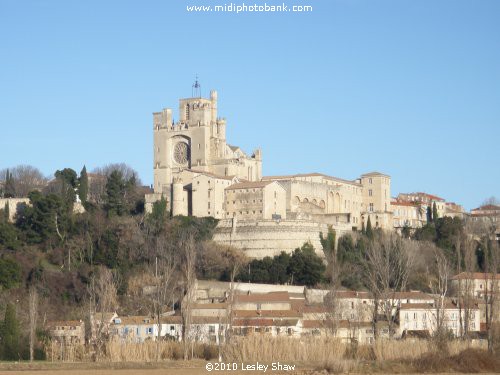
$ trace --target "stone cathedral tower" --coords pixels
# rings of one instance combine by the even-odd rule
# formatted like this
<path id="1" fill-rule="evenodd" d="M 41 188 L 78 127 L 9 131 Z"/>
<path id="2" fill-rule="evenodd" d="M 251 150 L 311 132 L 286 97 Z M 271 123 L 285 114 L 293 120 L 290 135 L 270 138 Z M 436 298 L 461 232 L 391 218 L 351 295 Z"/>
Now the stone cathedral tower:
<path id="1" fill-rule="evenodd" d="M 198 81 L 195 82 L 193 97 L 179 100 L 179 121 L 174 123 L 172 109 L 167 108 L 153 114 L 154 148 L 154 194 L 146 196 L 146 208 L 150 211 L 152 203 L 163 196 L 168 201 L 170 209 L 174 214 L 188 215 L 192 213 L 192 177 L 200 171 L 223 177 L 234 176 L 242 180 L 259 181 L 262 176 L 262 158 L 260 150 L 255 150 L 251 156 L 247 156 L 240 148 L 226 144 L 226 120 L 217 116 L 217 92 L 212 90 L 209 98 L 201 98 Z M 180 184 L 184 185 L 182 191 L 178 188 Z M 174 192 L 183 195 L 174 197 Z M 174 190 L 174 178 L 177 186 Z"/>

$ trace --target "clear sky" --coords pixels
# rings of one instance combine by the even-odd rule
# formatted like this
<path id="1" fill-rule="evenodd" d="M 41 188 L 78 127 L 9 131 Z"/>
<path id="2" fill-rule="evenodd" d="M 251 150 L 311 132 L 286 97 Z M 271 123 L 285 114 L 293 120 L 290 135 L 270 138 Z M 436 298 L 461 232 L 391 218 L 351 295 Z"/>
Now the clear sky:
<path id="1" fill-rule="evenodd" d="M 191 86 L 198 73 L 204 97 L 217 88 L 219 95 L 219 115 L 228 118 L 228 141 L 248 151 L 262 147 L 265 175 L 318 172 L 349 179 L 374 170 L 392 175 L 392 193 L 426 191 L 473 208 L 492 195 L 500 196 L 500 0 L 284 0 L 286 5 L 312 5 L 312 13 L 187 13 L 186 5 L 224 5 L 232 2 L 223 0 L 99 1 L 0 0 L 0 168 L 31 163 L 47 175 L 67 166 L 79 171 L 85 163 L 89 169 L 113 162 L 126 162 L 138 171 L 143 182 L 152 184 L 152 113 L 169 106 L 177 116 L 178 98 L 191 96 Z M 264 4 L 265 0 L 232 1 L 236 4 Z M 267 0 L 267 4 L 279 4 L 283 1 Z"/>

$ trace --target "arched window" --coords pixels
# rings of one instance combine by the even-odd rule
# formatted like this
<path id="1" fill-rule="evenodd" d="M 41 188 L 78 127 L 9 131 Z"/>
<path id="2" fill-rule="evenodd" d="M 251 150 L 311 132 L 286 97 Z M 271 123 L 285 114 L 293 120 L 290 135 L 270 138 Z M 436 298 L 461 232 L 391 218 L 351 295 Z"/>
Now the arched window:
<path id="1" fill-rule="evenodd" d="M 190 115 L 190 111 L 189 104 L 186 104 L 185 113 L 186 120 L 189 120 Z"/>

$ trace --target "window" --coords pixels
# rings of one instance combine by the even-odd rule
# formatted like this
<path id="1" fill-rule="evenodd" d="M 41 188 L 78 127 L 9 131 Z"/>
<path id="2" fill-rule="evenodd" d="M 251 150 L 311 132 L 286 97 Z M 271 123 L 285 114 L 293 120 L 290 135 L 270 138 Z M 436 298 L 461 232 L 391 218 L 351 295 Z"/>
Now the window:
<path id="1" fill-rule="evenodd" d="M 209 334 L 215 334 L 215 327 L 214 325 L 210 325 L 209 328 Z"/>
<path id="2" fill-rule="evenodd" d="M 210 209 L 210 202 L 208 202 L 208 209 Z"/>
<path id="3" fill-rule="evenodd" d="M 372 178 L 369 178 L 369 184 L 372 184 Z"/>
<path id="4" fill-rule="evenodd" d="M 371 203 L 369 205 L 369 211 L 372 212 L 374 211 L 374 205 L 375 204 Z"/>
<path id="5" fill-rule="evenodd" d="M 373 196 L 373 192 L 372 189 L 369 189 L 368 193 L 369 191 L 369 195 L 370 197 Z"/>

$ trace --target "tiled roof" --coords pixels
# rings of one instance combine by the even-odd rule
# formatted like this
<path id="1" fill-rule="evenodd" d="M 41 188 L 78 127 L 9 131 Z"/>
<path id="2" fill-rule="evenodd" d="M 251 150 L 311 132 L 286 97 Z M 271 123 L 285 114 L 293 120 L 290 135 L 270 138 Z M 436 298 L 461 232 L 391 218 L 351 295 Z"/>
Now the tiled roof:
<path id="1" fill-rule="evenodd" d="M 371 293 L 362 291 L 356 291 L 345 290 L 341 291 L 337 291 L 334 296 L 337 298 L 354 298 L 367 299 L 371 299 L 372 297 Z"/>
<path id="2" fill-rule="evenodd" d="M 301 317 L 302 315 L 300 312 L 292 310 L 258 310 L 260 311 L 252 310 L 234 310 L 233 313 L 236 318 L 260 318 L 258 317 L 267 318 L 280 318 Z"/>
<path id="3" fill-rule="evenodd" d="M 193 169 L 189 169 L 191 172 L 200 174 L 208 176 L 213 178 L 227 180 L 231 180 L 235 177 L 233 176 L 227 176 L 219 175 L 209 172 L 198 170 Z"/>
<path id="4" fill-rule="evenodd" d="M 83 321 L 79 320 L 66 320 L 64 321 L 51 321 L 47 322 L 46 326 L 49 328 L 58 327 L 62 326 L 63 327 L 77 326 L 81 326 L 85 323 Z"/>
<path id="5" fill-rule="evenodd" d="M 232 325 L 235 327 L 269 327 L 273 326 L 273 319 L 235 319 Z"/>
<path id="6" fill-rule="evenodd" d="M 396 292 L 392 295 L 389 295 L 389 298 L 398 299 L 411 299 L 430 300 L 434 300 L 431 296 L 420 291 L 411 291 L 409 292 Z"/>
<path id="7" fill-rule="evenodd" d="M 296 300 L 292 302 L 292 309 L 299 312 L 304 313 L 326 313 L 329 311 L 327 307 L 323 304 L 310 304 L 312 305 L 305 304 L 305 301 L 301 300 L 300 301 Z"/>
<path id="8" fill-rule="evenodd" d="M 234 300 L 238 303 L 253 302 L 257 303 L 264 302 L 291 302 L 289 297 L 288 292 L 269 292 L 271 293 L 259 294 L 243 294 L 235 295 Z"/>
<path id="9" fill-rule="evenodd" d="M 262 180 L 287 180 L 295 178 L 306 177 L 323 177 L 330 180 L 346 183 L 358 186 L 362 186 L 358 182 L 343 179 L 327 175 L 320 173 L 313 172 L 313 173 L 300 174 L 288 175 L 266 176 L 262 177 Z"/>
<path id="10" fill-rule="evenodd" d="M 229 306 L 228 305 L 227 303 L 197 303 L 199 304 L 194 304 L 190 307 L 193 309 L 225 309 Z"/>
<path id="11" fill-rule="evenodd" d="M 226 187 L 225 190 L 245 189 L 252 188 L 262 188 L 272 183 L 274 181 L 254 181 L 252 182 L 242 182 Z"/>
<path id="12" fill-rule="evenodd" d="M 428 197 L 429 199 L 439 201 L 446 201 L 443 198 L 433 195 L 423 192 L 419 192 L 415 193 L 415 194 Z"/>

